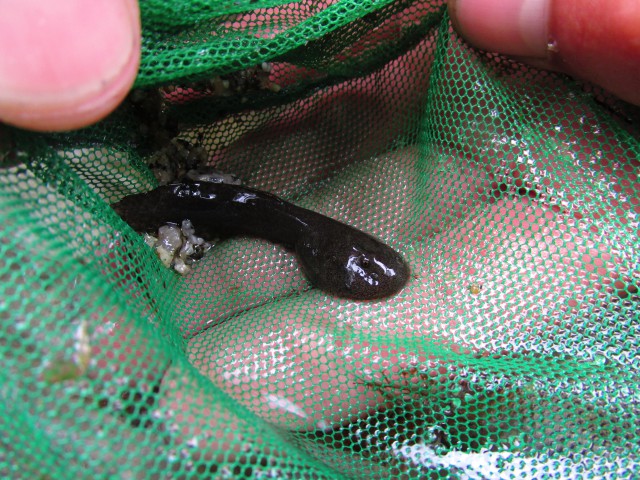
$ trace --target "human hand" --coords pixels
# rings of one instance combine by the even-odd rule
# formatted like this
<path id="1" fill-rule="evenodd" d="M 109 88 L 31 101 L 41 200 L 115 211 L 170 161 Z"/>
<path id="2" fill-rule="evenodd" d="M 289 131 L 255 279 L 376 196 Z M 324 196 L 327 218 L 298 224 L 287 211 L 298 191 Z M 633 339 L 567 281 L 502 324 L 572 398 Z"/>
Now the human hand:
<path id="1" fill-rule="evenodd" d="M 402 252 L 412 269 L 412 278 L 404 291 L 382 302 L 357 302 L 334 298 L 316 290 L 307 291 L 294 254 L 268 242 L 244 238 L 228 239 L 202 260 L 181 286 L 177 296 L 184 299 L 172 314 L 183 336 L 190 338 L 185 351 L 190 362 L 217 387 L 269 423 L 290 430 L 332 429 L 387 404 L 409 382 L 421 382 L 420 374 L 439 382 L 466 382 L 449 360 L 459 355 L 463 364 L 472 366 L 474 354 L 494 353 L 497 340 L 516 354 L 530 351 L 530 339 L 550 338 L 573 323 L 586 322 L 585 310 L 628 285 L 627 272 L 612 265 L 626 265 L 629 260 L 612 257 L 614 239 L 583 232 L 582 210 L 560 210 L 561 199 L 580 195 L 589 171 L 566 164 L 577 146 L 551 145 L 558 125 L 546 116 L 535 127 L 541 143 L 526 143 L 527 157 L 514 156 L 510 165 L 494 159 L 504 149 L 503 134 L 518 145 L 519 131 L 477 129 L 473 112 L 441 110 L 453 118 L 451 130 L 443 132 L 444 145 L 454 145 L 457 138 L 468 139 L 459 151 L 443 146 L 427 155 L 411 145 L 380 156 L 372 155 L 396 135 L 387 125 L 398 125 L 377 112 L 393 112 L 399 86 L 350 96 L 334 93 L 312 103 L 329 118 L 342 117 L 325 113 L 334 105 L 348 106 L 357 118 L 376 118 L 375 122 L 349 125 L 317 120 L 318 112 L 302 101 L 295 122 L 288 113 L 252 129 L 215 156 L 221 169 L 234 172 L 258 188 L 296 198 L 298 204 L 369 231 Z M 160 396 L 170 412 L 205 402 L 197 392 L 185 391 L 182 365 L 167 374 Z M 610 150 L 597 160 L 607 174 L 596 185 L 623 184 L 617 154 Z M 614 201 L 612 190 L 597 188 L 583 207 L 588 212 Z M 328 168 L 314 158 L 349 159 L 328 182 L 313 178 Z M 578 109 L 562 128 L 578 137 L 586 134 Z M 612 144 L 615 133 L 605 128 L 589 140 L 595 144 Z M 280 153 L 304 142 L 304 157 Z M 424 63 L 406 61 L 396 67 L 405 72 Z M 312 193 L 304 192 L 309 177 L 316 186 Z M 257 125 L 259 117 L 242 118 L 248 124 Z M 332 142 L 322 141 L 328 130 L 334 137 Z M 532 170 L 529 161 L 548 170 Z M 411 78 L 427 80 L 418 70 Z M 468 154 L 468 145 L 478 146 L 473 155 Z M 412 84 L 417 92 L 425 91 L 419 83 Z M 614 211 L 606 222 L 616 222 Z"/>
<path id="2" fill-rule="evenodd" d="M 577 0 L 450 0 L 448 6 L 456 30 L 473 45 L 484 50 L 493 51 L 516 57 L 525 62 L 540 68 L 560 71 L 597 84 L 628 102 L 640 105 L 640 4 L 633 0 L 594 0 L 587 3 Z"/>
<path id="3" fill-rule="evenodd" d="M 90 2 L 79 0 L 69 0 L 50 2 L 35 0 L 6 0 L 0 4 L 0 121 L 24 128 L 42 131 L 57 131 L 80 128 L 91 124 L 103 118 L 116 108 L 131 88 L 139 66 L 141 35 L 138 6 L 136 0 L 97 0 Z"/>
<path id="4" fill-rule="evenodd" d="M 193 276 L 187 279 L 183 292 L 200 303 L 190 310 L 181 310 L 176 316 L 195 334 L 185 349 L 191 363 L 223 391 L 268 422 L 288 430 L 329 430 L 383 406 L 411 382 L 465 382 L 466 378 L 449 359 L 459 357 L 466 366 L 473 365 L 474 354 L 495 353 L 492 343 L 498 338 L 516 354 L 528 351 L 530 339 L 552 337 L 567 328 L 588 322 L 584 311 L 625 287 L 624 270 L 611 267 L 625 262 L 613 256 L 609 239 L 585 238 L 580 226 L 580 218 L 537 199 L 552 195 L 557 187 L 527 186 L 519 180 L 527 175 L 526 164 L 513 164 L 513 172 L 501 175 L 444 149 L 437 159 L 442 168 L 433 174 L 427 190 L 443 184 L 443 191 L 455 191 L 456 179 L 464 179 L 466 189 L 458 195 L 419 195 L 410 188 L 420 182 L 414 177 L 420 156 L 414 148 L 407 148 L 359 165 L 352 177 L 348 171 L 311 197 L 317 208 L 335 203 L 334 212 L 346 212 L 359 198 L 352 189 L 367 185 L 377 185 L 377 216 L 386 232 L 398 231 L 392 224 L 406 224 L 408 212 L 422 203 L 429 214 L 416 219 L 419 236 L 402 250 L 412 269 L 412 279 L 402 292 L 382 302 L 357 302 L 331 297 L 315 289 L 291 297 L 305 279 L 281 265 L 289 265 L 278 247 L 259 248 L 258 243 L 235 238 L 227 242 L 246 255 L 228 256 L 226 251 L 206 257 Z M 162 401 L 173 410 L 202 400 L 177 387 L 183 380 L 180 366 L 164 383 Z M 281 294 L 276 303 L 254 297 L 257 284 Z M 572 174 L 560 164 L 555 166 L 558 177 L 567 178 Z M 234 319 L 220 324 L 211 317 L 221 313 Z M 407 201 L 391 216 L 398 197 Z"/>

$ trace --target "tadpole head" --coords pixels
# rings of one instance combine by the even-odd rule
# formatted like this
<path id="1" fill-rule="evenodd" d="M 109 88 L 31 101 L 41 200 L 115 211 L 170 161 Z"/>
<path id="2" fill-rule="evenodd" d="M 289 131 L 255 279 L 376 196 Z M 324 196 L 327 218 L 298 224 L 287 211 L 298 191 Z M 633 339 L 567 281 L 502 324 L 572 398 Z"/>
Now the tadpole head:
<path id="1" fill-rule="evenodd" d="M 370 300 L 384 298 L 393 295 L 402 289 L 408 280 L 410 273 L 409 267 L 399 253 L 373 237 L 345 225 L 343 231 L 321 235 L 312 231 L 295 247 L 304 271 L 314 285 L 323 290 L 338 296 L 358 300 Z"/>
<path id="2" fill-rule="evenodd" d="M 135 230 L 139 232 L 156 233 L 158 228 L 163 224 L 171 221 L 171 204 L 167 205 L 167 186 L 147 192 L 130 195 L 111 205 L 117 214 Z"/>

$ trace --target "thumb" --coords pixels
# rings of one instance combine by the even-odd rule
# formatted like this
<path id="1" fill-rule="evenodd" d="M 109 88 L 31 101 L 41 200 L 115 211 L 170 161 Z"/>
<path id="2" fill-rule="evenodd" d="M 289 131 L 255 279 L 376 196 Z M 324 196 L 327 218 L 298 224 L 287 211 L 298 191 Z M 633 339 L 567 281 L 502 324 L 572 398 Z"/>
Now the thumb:
<path id="1" fill-rule="evenodd" d="M 138 6 L 136 0 L 58 0 L 54 2 L 45 0 L 2 0 L 0 4 L 0 120 L 21 127 L 36 130 L 56 131 L 79 128 L 98 121 L 115 109 L 131 88 L 139 65 L 141 36 Z"/>
<path id="2" fill-rule="evenodd" d="M 640 104 L 640 3 L 635 0 L 552 0 L 450 0 L 449 5 L 450 13 L 457 30 L 472 44 L 483 49 L 518 57 L 522 60 L 538 67 L 562 71 L 599 85 L 631 103 Z"/>

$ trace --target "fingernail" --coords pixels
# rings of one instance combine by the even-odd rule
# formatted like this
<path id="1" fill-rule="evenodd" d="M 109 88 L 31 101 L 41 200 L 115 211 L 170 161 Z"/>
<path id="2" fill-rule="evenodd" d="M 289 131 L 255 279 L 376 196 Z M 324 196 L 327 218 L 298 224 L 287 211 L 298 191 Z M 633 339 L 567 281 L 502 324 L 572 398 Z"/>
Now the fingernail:
<path id="1" fill-rule="evenodd" d="M 138 68 L 139 20 L 136 8 L 131 7 L 132 1 L 104 0 L 60 0 L 53 2 L 34 0 L 3 0 L 0 4 L 0 118 L 15 124 L 14 117 L 30 120 L 42 115 L 56 117 L 66 124 L 65 116 L 92 116 L 94 110 L 103 108 L 102 103 L 111 101 L 110 97 L 121 95 L 126 86 L 122 84 L 123 71 Z"/>
<path id="2" fill-rule="evenodd" d="M 508 55 L 536 58 L 543 58 L 547 57 L 548 41 L 549 5 L 550 0 L 455 0 L 450 3 L 449 7 L 454 24 L 463 37 L 473 45 L 484 50 L 502 53 Z"/>

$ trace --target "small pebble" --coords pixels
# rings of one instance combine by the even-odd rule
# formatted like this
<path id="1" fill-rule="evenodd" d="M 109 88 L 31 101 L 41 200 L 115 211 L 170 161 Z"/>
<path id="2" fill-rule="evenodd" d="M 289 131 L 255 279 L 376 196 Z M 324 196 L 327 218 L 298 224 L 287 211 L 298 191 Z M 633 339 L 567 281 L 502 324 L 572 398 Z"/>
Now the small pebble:
<path id="1" fill-rule="evenodd" d="M 179 228 L 177 224 L 168 224 L 163 226 L 158 229 L 158 236 L 154 237 L 153 235 L 145 234 L 145 243 L 152 247 L 164 265 L 168 268 L 172 268 L 181 275 L 187 275 L 191 270 L 191 266 L 206 253 L 212 244 L 204 241 L 204 239 L 195 235 L 195 229 L 190 220 L 185 219 Z"/>

